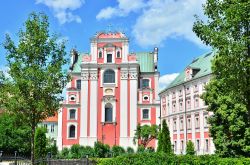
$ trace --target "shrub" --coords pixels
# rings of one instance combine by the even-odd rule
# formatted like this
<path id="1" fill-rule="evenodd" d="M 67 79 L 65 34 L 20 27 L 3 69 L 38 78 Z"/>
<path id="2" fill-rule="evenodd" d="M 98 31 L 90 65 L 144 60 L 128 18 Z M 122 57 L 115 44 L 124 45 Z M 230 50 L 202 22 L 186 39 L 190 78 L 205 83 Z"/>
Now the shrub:
<path id="1" fill-rule="evenodd" d="M 51 142 L 50 140 L 48 143 L 47 149 L 47 153 L 50 152 L 53 159 L 54 158 L 58 155 L 58 149 L 55 141 Z"/>
<path id="2" fill-rule="evenodd" d="M 145 147 L 143 145 L 139 145 L 137 149 L 137 153 L 143 153 L 145 151 Z"/>
<path id="3" fill-rule="evenodd" d="M 206 164 L 214 165 L 212 164 L 221 165 L 236 165 L 234 164 L 242 165 L 246 165 L 250 164 L 250 158 L 221 158 L 217 156 L 211 155 L 198 156 L 186 155 L 179 156 L 173 155 L 169 155 L 165 153 L 162 152 L 158 153 L 149 153 L 145 152 L 145 153 L 130 154 L 124 155 L 118 157 L 106 159 L 103 159 L 99 161 L 98 162 L 99 165 L 129 165 L 127 164 L 139 165 L 143 164 L 144 165 L 164 165 L 173 164 L 202 165 L 208 165 Z"/>
<path id="4" fill-rule="evenodd" d="M 97 141 L 96 143 L 95 141 L 94 147 L 95 157 L 102 158 L 109 157 L 110 155 L 110 147 L 106 144 L 100 143 L 102 142 Z"/>
<path id="5" fill-rule="evenodd" d="M 134 153 L 134 149 L 132 147 L 128 147 L 127 149 L 127 153 L 131 154 Z"/>
<path id="6" fill-rule="evenodd" d="M 36 130 L 35 135 L 35 140 L 34 144 L 35 150 L 35 159 L 41 159 L 46 157 L 47 153 L 47 147 L 46 149 L 47 144 L 46 133 L 47 132 L 46 128 L 42 127 L 38 127 Z"/>
<path id="7" fill-rule="evenodd" d="M 186 155 L 195 155 L 194 145 L 192 141 L 189 140 L 186 146 Z"/>
<path id="8" fill-rule="evenodd" d="M 83 147 L 78 144 L 73 144 L 75 145 L 72 145 L 70 149 L 71 157 L 75 159 L 79 159 L 81 156 L 81 152 L 83 149 Z"/>
<path id="9" fill-rule="evenodd" d="M 112 153 L 113 155 L 111 156 L 115 157 L 119 156 L 125 153 L 125 149 L 123 147 L 119 146 L 113 146 L 112 149 Z"/>
<path id="10" fill-rule="evenodd" d="M 81 158 L 86 158 L 87 156 L 91 158 L 94 157 L 95 157 L 95 153 L 94 148 L 93 148 L 89 146 L 85 146 L 87 147 L 83 147 L 81 151 Z"/>
<path id="11" fill-rule="evenodd" d="M 148 149 L 147 147 L 145 151 L 149 153 L 155 152 L 155 149 L 152 147 L 148 147 Z"/>
<path id="12" fill-rule="evenodd" d="M 70 152 L 71 151 L 67 148 L 63 148 L 59 155 L 59 158 L 68 158 L 68 156 Z"/>

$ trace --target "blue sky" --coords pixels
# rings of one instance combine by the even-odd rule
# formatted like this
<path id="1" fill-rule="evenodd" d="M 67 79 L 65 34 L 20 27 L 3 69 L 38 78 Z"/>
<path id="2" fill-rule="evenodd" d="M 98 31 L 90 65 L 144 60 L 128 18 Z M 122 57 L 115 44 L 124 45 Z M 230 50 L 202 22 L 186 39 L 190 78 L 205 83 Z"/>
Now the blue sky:
<path id="1" fill-rule="evenodd" d="M 32 11 L 43 12 L 49 16 L 50 27 L 50 31 L 60 34 L 60 39 L 67 39 L 67 51 L 69 52 L 71 48 L 75 47 L 81 52 L 88 52 L 90 47 L 89 42 L 89 38 L 99 31 L 108 30 L 111 24 L 111 30 L 122 31 L 130 38 L 130 51 L 136 52 L 141 51 L 152 51 L 155 46 L 159 47 L 159 70 L 162 77 L 160 81 L 162 87 L 166 85 L 178 74 L 174 74 L 183 70 L 185 66 L 189 63 L 196 57 L 211 50 L 201 42 L 192 31 L 192 27 L 194 20 L 194 13 L 203 18 L 202 11 L 202 4 L 206 0 L 21 0 L 9 0 L 7 1 L 2 1 L 0 7 L 0 18 L 1 22 L 0 31 L 0 42 L 3 43 L 5 34 L 9 33 L 14 40 L 18 41 L 16 34 Z M 0 69 L 5 69 L 6 62 L 5 57 L 6 52 L 1 45 L 0 50 Z"/>

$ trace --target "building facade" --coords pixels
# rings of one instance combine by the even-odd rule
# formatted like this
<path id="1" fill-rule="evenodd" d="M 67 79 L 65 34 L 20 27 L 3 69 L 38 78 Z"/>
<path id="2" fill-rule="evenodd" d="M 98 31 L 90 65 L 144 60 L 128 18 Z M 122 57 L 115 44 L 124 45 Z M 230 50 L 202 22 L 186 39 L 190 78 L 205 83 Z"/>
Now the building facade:
<path id="1" fill-rule="evenodd" d="M 213 113 L 206 111 L 207 107 L 204 102 L 200 97 L 205 90 L 204 86 L 208 83 L 212 75 L 211 72 L 211 61 L 213 57 L 213 53 L 209 53 L 199 57 L 194 60 L 186 67 L 184 71 L 179 74 L 167 88 L 160 92 L 159 96 L 161 101 L 161 120 L 166 119 L 169 127 L 172 145 L 176 154 L 184 154 L 186 149 L 186 143 L 190 140 L 194 143 L 195 149 L 197 154 L 210 154 L 214 153 L 215 149 L 212 139 L 209 135 L 209 126 L 207 122 L 208 118 Z"/>
<path id="2" fill-rule="evenodd" d="M 133 140 L 137 124 L 159 124 L 160 106 L 160 102 L 158 98 L 158 85 L 159 73 L 157 69 L 158 53 L 158 47 L 151 52 L 129 53 L 129 39 L 123 33 L 117 32 L 100 32 L 90 39 L 90 53 L 79 53 L 75 50 L 72 50 L 71 55 L 72 59 L 69 73 L 72 77 L 71 82 L 67 85 L 66 94 L 66 98 L 58 115 L 58 138 L 57 142 L 59 149 L 70 146 L 74 144 L 78 144 L 86 146 L 93 146 L 96 141 L 111 145 L 119 145 L 125 147 L 135 147 Z M 157 143 L 153 141 L 149 145 L 154 147 Z"/>
<path id="3" fill-rule="evenodd" d="M 43 127 L 47 129 L 46 137 L 52 142 L 56 142 L 57 138 L 58 128 L 58 116 L 56 113 L 55 116 L 49 117 L 42 122 L 38 124 L 38 127 Z"/>

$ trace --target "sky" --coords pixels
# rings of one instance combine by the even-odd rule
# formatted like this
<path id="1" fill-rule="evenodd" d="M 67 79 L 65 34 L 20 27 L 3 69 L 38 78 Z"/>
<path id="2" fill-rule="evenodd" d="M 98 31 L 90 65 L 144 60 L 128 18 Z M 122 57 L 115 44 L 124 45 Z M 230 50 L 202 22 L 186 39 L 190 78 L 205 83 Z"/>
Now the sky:
<path id="1" fill-rule="evenodd" d="M 90 52 L 90 47 L 89 40 L 96 32 L 109 30 L 114 31 L 119 31 L 124 32 L 129 39 L 130 43 L 130 52 L 153 51 L 154 46 L 159 48 L 159 56 L 158 67 L 161 75 L 160 84 L 161 89 L 167 86 L 194 58 L 211 51 L 209 47 L 203 44 L 196 35 L 192 31 L 192 27 L 195 20 L 194 15 L 198 15 L 201 19 L 205 20 L 206 18 L 203 14 L 202 5 L 206 0 L 10 0 L 6 1 L 2 1 L 0 7 L 0 70 L 6 70 L 6 59 L 5 61 L 6 52 L 2 46 L 7 32 L 17 44 L 18 40 L 17 34 L 20 28 L 24 28 L 24 23 L 28 16 L 32 12 L 42 12 L 49 16 L 50 31 L 59 34 L 59 39 L 67 39 L 66 50 L 69 53 L 72 48 L 76 48 L 80 52 Z"/>

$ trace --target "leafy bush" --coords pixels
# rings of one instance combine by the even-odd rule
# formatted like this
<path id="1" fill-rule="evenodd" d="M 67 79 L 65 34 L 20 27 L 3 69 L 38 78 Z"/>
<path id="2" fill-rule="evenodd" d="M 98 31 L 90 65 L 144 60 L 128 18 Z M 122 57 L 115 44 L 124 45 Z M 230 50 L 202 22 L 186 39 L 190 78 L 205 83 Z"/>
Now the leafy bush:
<path id="1" fill-rule="evenodd" d="M 144 150 L 149 153 L 155 152 L 155 149 L 153 147 L 149 147 Z"/>
<path id="2" fill-rule="evenodd" d="M 95 152 L 93 148 L 89 146 L 86 146 L 85 148 L 84 146 L 81 152 L 81 158 L 86 158 L 87 156 L 90 157 L 95 157 Z"/>
<path id="3" fill-rule="evenodd" d="M 75 144 L 71 146 L 70 150 L 71 156 L 72 158 L 77 159 L 81 158 L 81 152 L 83 149 L 83 147 L 78 144 Z"/>
<path id="4" fill-rule="evenodd" d="M 137 153 L 143 153 L 145 151 L 145 147 L 141 145 L 139 145 L 137 149 Z"/>
<path id="5" fill-rule="evenodd" d="M 193 142 L 190 140 L 189 140 L 186 146 L 186 154 L 189 155 L 195 155 L 195 151 Z"/>
<path id="6" fill-rule="evenodd" d="M 102 142 L 97 141 L 96 143 L 95 141 L 94 147 L 95 157 L 102 158 L 109 157 L 110 155 L 110 149 L 109 145 L 101 143 Z"/>
<path id="7" fill-rule="evenodd" d="M 127 149 L 127 153 L 131 154 L 134 153 L 134 149 L 132 147 L 128 147 Z"/>
<path id="8" fill-rule="evenodd" d="M 35 135 L 35 143 L 34 141 L 35 147 L 34 145 L 35 149 L 35 158 L 38 159 L 45 158 L 47 154 L 47 147 L 46 149 L 47 144 L 46 133 L 47 132 L 46 128 L 42 127 L 38 127 L 36 130 Z"/>
<path id="9" fill-rule="evenodd" d="M 119 156 L 125 153 L 125 149 L 123 147 L 119 146 L 113 146 L 111 152 L 112 150 L 112 154 L 114 154 L 111 156 L 115 157 Z"/>
<path id="10" fill-rule="evenodd" d="M 63 148 L 61 152 L 59 154 L 59 158 L 67 158 L 70 156 L 68 156 L 70 152 L 71 151 L 67 148 Z"/>
<path id="11" fill-rule="evenodd" d="M 217 156 L 211 155 L 197 156 L 185 155 L 179 156 L 173 155 L 169 155 L 165 153 L 159 152 L 161 153 L 150 153 L 144 152 L 146 153 L 131 154 L 115 157 L 116 158 L 103 159 L 99 161 L 98 162 L 99 165 L 129 165 L 127 164 L 139 165 L 143 164 L 144 165 L 160 165 L 177 164 L 181 164 L 194 165 L 192 164 L 199 165 L 215 165 L 213 164 L 220 165 L 236 165 L 234 164 L 241 165 L 249 165 L 250 163 L 250 158 L 221 158 Z"/>

